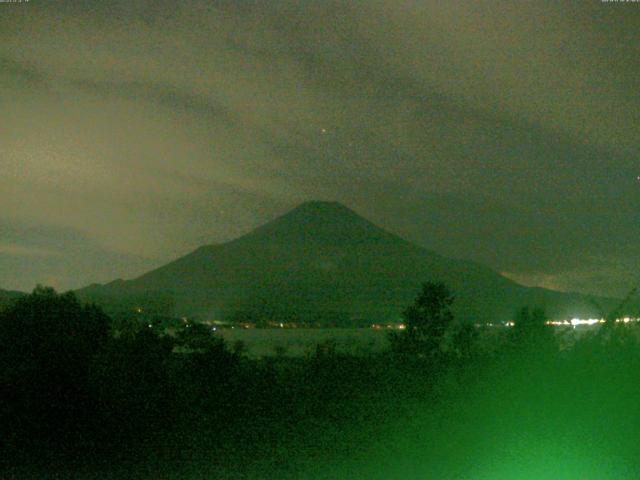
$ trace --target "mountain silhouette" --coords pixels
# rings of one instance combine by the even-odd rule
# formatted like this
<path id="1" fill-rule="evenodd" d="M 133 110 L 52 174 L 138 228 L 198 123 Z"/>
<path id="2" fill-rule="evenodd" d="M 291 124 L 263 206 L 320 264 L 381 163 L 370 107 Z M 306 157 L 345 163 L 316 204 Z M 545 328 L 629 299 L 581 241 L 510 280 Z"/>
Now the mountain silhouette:
<path id="1" fill-rule="evenodd" d="M 375 225 L 340 203 L 314 201 L 306 203 L 238 238 L 223 244 L 203 246 L 170 263 L 132 280 L 118 280 L 105 285 L 93 285 L 77 292 L 82 297 L 110 307 L 139 305 L 146 308 L 171 309 L 173 314 L 196 316 L 203 319 L 255 318 L 348 324 L 400 320 L 403 309 L 413 301 L 423 281 L 438 280 L 447 283 L 455 293 L 454 309 L 458 318 L 471 321 L 494 322 L 510 320 L 517 309 L 525 305 L 542 307 L 553 317 L 600 315 L 591 300 L 583 295 L 522 286 L 477 263 L 448 258 L 407 241 Z M 599 304 L 607 306 L 613 303 L 607 299 L 598 299 Z"/>
<path id="2" fill-rule="evenodd" d="M 24 293 L 17 291 L 13 291 L 0 289 L 0 309 L 5 307 L 11 304 L 15 300 L 25 295 Z"/>

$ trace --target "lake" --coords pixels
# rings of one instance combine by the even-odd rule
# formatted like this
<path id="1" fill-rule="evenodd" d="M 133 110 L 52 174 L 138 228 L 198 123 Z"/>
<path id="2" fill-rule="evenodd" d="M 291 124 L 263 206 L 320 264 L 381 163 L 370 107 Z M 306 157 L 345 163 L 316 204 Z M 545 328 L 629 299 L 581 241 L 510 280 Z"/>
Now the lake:
<path id="1" fill-rule="evenodd" d="M 310 328 L 280 329 L 237 328 L 233 329 L 222 329 L 217 332 L 232 347 L 235 342 L 240 341 L 244 343 L 248 355 L 255 358 L 274 355 L 301 356 L 315 352 L 316 345 L 329 343 L 335 347 L 336 352 L 363 355 L 382 351 L 388 347 L 389 343 L 387 337 L 388 330 L 377 330 L 370 328 L 336 328 L 314 329 Z"/>

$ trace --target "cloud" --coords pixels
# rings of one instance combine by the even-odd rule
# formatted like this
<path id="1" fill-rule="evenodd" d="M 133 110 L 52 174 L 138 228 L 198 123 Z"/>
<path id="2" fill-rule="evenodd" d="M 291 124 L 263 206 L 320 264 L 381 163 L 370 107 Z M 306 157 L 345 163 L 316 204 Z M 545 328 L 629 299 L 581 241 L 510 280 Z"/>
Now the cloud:
<path id="1" fill-rule="evenodd" d="M 573 268 L 560 270 L 551 273 L 526 271 L 514 272 L 500 272 L 504 276 L 524 285 L 535 286 L 568 292 L 575 291 L 595 295 L 605 295 L 622 298 L 629 294 L 633 289 L 638 287 L 638 276 L 634 265 L 624 261 L 620 257 L 610 256 L 605 258 L 593 258 Z"/>
<path id="2" fill-rule="evenodd" d="M 137 258 L 168 260 L 198 245 L 231 239 L 301 201 L 312 198 L 338 199 L 396 232 L 449 255 L 475 259 L 504 271 L 551 275 L 603 266 L 588 259 L 606 254 L 620 263 L 638 261 L 640 253 L 624 239 L 637 236 L 637 133 L 640 108 L 634 86 L 638 9 L 599 5 L 537 4 L 499 5 L 494 2 L 337 1 L 225 2 L 82 1 L 26 4 L 3 9 L 0 30 L 1 167 L 0 200 L 14 220 L 69 229 L 88 238 L 103 250 Z"/>
<path id="3" fill-rule="evenodd" d="M 28 246 L 15 244 L 5 243 L 0 243 L 0 255 L 18 256 L 31 257 L 45 257 L 50 256 L 59 255 L 59 252 L 40 247 Z"/>
<path id="4" fill-rule="evenodd" d="M 0 230 L 3 234 L 3 239 L 0 245 L 0 288 L 11 288 L 30 292 L 36 284 L 45 284 L 60 289 L 78 288 L 97 281 L 104 282 L 121 277 L 128 278 L 142 273 L 161 264 L 157 259 L 141 257 L 105 249 L 98 243 L 77 230 L 58 226 L 39 224 L 32 224 L 0 217 Z"/>

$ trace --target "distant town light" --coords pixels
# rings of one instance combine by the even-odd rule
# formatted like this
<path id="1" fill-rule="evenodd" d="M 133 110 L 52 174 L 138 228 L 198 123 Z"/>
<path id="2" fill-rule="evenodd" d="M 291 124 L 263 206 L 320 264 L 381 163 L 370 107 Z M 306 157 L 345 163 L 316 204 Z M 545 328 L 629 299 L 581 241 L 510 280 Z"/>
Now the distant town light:
<path id="1" fill-rule="evenodd" d="M 606 319 L 602 318 L 599 319 L 595 318 L 583 319 L 576 317 L 569 320 L 549 320 L 545 321 L 545 325 L 554 326 L 570 326 L 575 327 L 584 325 L 589 326 L 606 323 Z M 626 324 L 639 322 L 640 318 L 634 317 L 624 317 L 615 319 L 615 323 L 622 323 Z M 516 324 L 513 320 L 508 322 L 497 324 L 499 326 L 512 327 Z M 478 328 L 482 325 L 490 327 L 496 326 L 496 324 L 490 322 L 483 324 L 475 324 Z M 374 324 L 371 328 L 378 328 L 378 326 Z M 402 326 L 397 326 L 401 329 L 405 327 Z"/>

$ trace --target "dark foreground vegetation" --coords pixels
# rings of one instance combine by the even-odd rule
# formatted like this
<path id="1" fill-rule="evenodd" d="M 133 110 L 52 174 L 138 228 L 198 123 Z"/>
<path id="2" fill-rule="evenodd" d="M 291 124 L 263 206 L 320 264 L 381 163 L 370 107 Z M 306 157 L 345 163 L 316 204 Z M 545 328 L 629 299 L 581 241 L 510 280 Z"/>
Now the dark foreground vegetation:
<path id="1" fill-rule="evenodd" d="M 281 356 L 253 361 L 243 355 L 241 345 L 231 348 L 202 325 L 185 323 L 173 336 L 163 335 L 134 319 L 113 321 L 97 307 L 81 305 L 72 294 L 60 294 L 41 287 L 0 312 L 0 424 L 2 431 L 0 478 L 145 478 L 366 479 L 576 479 L 637 478 L 640 463 L 640 351 L 634 326 L 611 323 L 577 337 L 574 330 L 556 331 L 545 325 L 543 311 L 524 309 L 517 313 L 513 329 L 483 329 L 457 324 L 449 310 L 454 298 L 443 284 L 426 284 L 414 304 L 404 312 L 407 330 L 392 337 L 390 352 L 355 357 L 336 353 L 329 345 L 319 345 L 314 354 L 301 359 Z"/>

